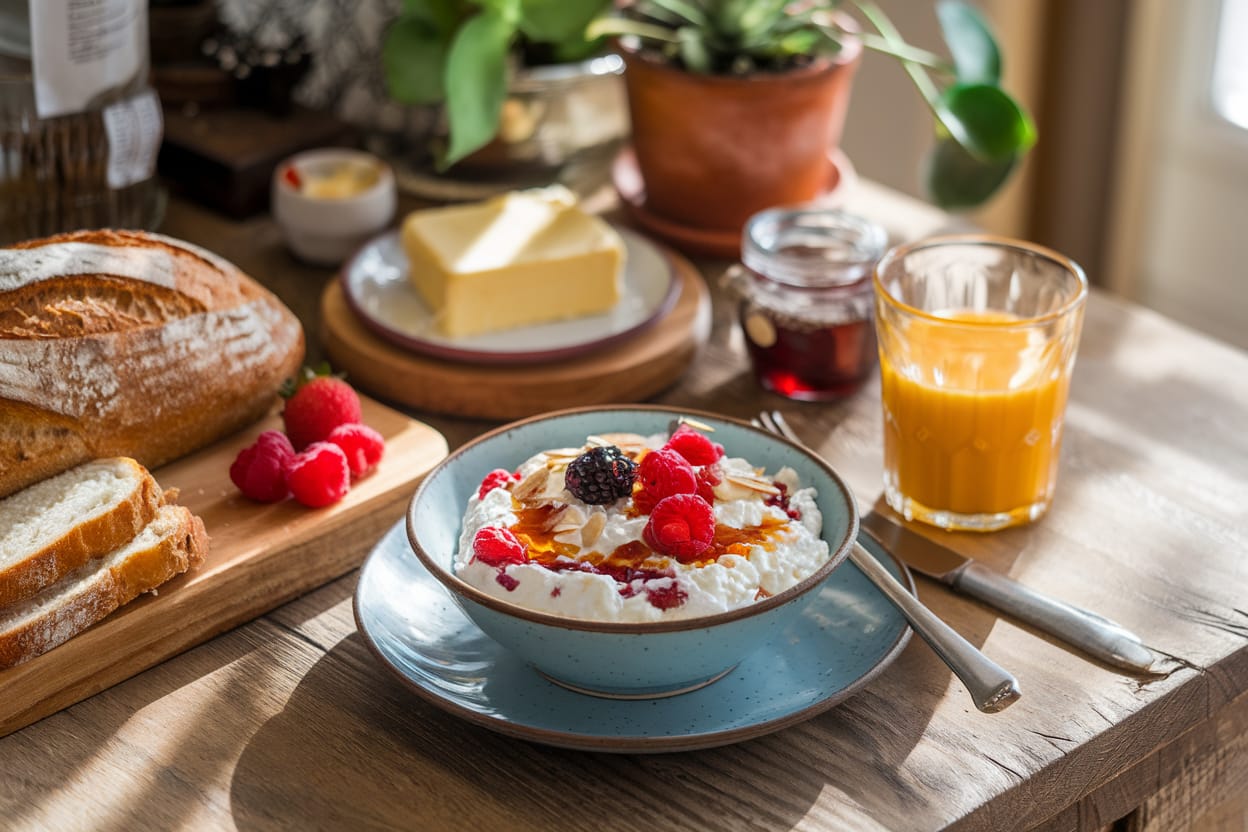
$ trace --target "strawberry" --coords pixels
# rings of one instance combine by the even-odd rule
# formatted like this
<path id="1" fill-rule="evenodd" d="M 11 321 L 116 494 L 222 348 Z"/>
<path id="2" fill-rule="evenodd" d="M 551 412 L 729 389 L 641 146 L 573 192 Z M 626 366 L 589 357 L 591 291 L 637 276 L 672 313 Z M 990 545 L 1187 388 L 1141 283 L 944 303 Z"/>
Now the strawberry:
<path id="1" fill-rule="evenodd" d="M 361 406 L 357 394 L 342 378 L 330 375 L 328 365 L 323 365 L 317 372 L 305 367 L 298 380 L 288 381 L 281 393 L 287 399 L 282 414 L 286 432 L 296 450 L 302 450 L 312 443 L 326 440 L 334 429 L 344 424 L 361 422 Z"/>

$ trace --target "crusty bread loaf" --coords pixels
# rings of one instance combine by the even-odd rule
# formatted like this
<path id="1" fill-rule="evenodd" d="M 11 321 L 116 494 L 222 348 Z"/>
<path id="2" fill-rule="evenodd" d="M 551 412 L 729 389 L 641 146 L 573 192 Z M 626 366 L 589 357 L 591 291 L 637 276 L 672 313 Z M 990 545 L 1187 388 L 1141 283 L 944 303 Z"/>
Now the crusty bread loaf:
<path id="1" fill-rule="evenodd" d="M 65 642 L 141 594 L 155 589 L 173 577 L 202 562 L 208 546 L 208 540 L 201 520 L 183 506 L 166 505 L 161 508 L 154 519 L 130 541 L 101 557 L 94 559 L 29 599 L 0 609 L 0 668 L 10 667 L 35 657 Z"/>
<path id="2" fill-rule="evenodd" d="M 154 468 L 257 420 L 272 405 L 281 382 L 295 373 L 303 359 L 303 334 L 297 319 L 276 297 L 224 260 L 191 244 L 146 232 L 84 230 L 0 249 L 0 497 L 96 457 L 130 456 Z"/>
<path id="3" fill-rule="evenodd" d="M 42 481 L 0 501 L 0 608 L 35 594 L 88 562 L 125 544 L 151 522 L 162 504 L 162 494 L 151 474 L 130 458 L 113 458 L 89 462 Z"/>

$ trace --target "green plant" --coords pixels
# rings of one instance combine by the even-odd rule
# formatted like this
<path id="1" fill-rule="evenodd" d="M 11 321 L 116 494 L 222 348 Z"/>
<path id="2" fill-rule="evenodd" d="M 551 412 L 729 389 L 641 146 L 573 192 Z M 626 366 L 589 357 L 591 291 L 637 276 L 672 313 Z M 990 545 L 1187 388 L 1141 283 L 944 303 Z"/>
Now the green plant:
<path id="1" fill-rule="evenodd" d="M 844 5 L 836 0 L 635 0 L 625 3 L 616 15 L 597 19 L 587 30 L 588 37 L 634 36 L 659 57 L 694 73 L 745 74 L 762 71 L 780 71 L 840 50 L 846 37 L 857 38 L 868 48 L 887 53 L 899 59 L 935 117 L 936 140 L 925 163 L 925 185 L 933 201 L 945 208 L 965 208 L 980 204 L 997 190 L 1034 142 L 1037 134 L 1030 116 L 1000 87 L 1001 53 L 987 23 L 975 8 L 963 0 L 938 0 L 936 10 L 951 60 L 908 44 L 880 8 L 869 0 L 852 0 Z M 855 27 L 846 29 L 846 14 L 852 11 Z"/>
<path id="2" fill-rule="evenodd" d="M 383 42 L 382 59 L 390 95 L 399 102 L 413 104 L 444 104 L 450 130 L 449 145 L 437 160 L 443 169 L 488 143 L 497 132 L 500 112 L 506 94 L 513 53 L 517 48 L 539 53 L 554 61 L 583 59 L 599 46 L 585 36 L 586 26 L 610 6 L 610 0 L 404 0 L 401 14 L 388 29 Z"/>

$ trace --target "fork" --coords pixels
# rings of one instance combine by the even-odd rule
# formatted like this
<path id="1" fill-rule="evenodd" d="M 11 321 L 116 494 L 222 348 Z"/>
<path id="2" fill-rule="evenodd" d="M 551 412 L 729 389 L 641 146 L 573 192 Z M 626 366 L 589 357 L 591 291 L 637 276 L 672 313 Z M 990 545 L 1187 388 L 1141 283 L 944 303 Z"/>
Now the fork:
<path id="1" fill-rule="evenodd" d="M 848 557 L 901 613 L 909 623 L 963 683 L 980 712 L 995 713 L 1005 709 L 1020 698 L 1021 692 L 1014 676 L 986 656 L 927 608 L 885 569 L 870 551 L 855 539 Z M 802 442 L 779 411 L 763 411 L 751 421 L 754 426 L 788 440 L 817 456 L 814 450 Z"/>

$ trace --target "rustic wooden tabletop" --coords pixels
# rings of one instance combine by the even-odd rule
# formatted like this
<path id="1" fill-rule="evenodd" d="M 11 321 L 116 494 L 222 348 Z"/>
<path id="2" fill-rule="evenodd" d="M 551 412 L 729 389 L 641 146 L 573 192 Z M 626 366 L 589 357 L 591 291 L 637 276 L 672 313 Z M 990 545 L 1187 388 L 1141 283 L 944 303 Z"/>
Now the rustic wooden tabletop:
<path id="1" fill-rule="evenodd" d="M 1248 766 L 1248 356 L 1132 305 L 1095 292 L 1089 304 L 1069 406 L 1058 493 L 1050 515 L 1032 526 L 985 536 L 950 536 L 950 545 L 1039 590 L 1104 614 L 1140 634 L 1164 659 L 1160 676 L 1124 675 L 930 581 L 917 582 L 921 600 L 1020 679 L 1025 697 L 1005 713 L 977 713 L 957 679 L 918 638 L 860 694 L 806 722 L 760 739 L 712 750 L 646 756 L 575 753 L 511 739 L 461 721 L 407 692 L 368 651 L 351 614 L 356 572 L 0 741 L 0 826 L 11 829 L 592 829 L 596 830 L 1101 829 L 1241 828 Z M 683 379 L 657 401 L 744 417 L 775 407 L 838 468 L 865 506 L 880 493 L 881 435 L 878 381 L 841 404 L 796 404 L 760 391 L 751 378 L 729 300 L 715 288 L 712 338 Z M 213 249 L 273 288 L 315 334 L 320 292 L 332 274 L 294 262 L 269 219 L 233 223 L 174 199 L 162 230 Z M 883 223 L 898 240 L 928 234 L 949 224 L 940 212 L 862 181 L 850 196 L 850 207 Z M 413 412 L 443 433 L 453 449 L 492 424 Z M 713 288 L 724 263 L 698 263 Z"/>

